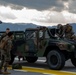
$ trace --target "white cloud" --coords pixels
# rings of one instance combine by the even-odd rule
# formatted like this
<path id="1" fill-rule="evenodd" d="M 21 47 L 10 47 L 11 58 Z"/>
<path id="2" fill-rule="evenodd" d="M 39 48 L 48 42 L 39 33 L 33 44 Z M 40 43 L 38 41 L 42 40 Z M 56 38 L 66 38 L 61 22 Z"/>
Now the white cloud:
<path id="1" fill-rule="evenodd" d="M 76 14 L 72 13 L 67 12 L 69 11 L 63 11 L 62 13 L 65 18 L 67 24 L 68 23 L 76 23 Z"/>
<path id="2" fill-rule="evenodd" d="M 7 8 L 3 6 L 1 6 L 0 9 L 0 18 L 1 16 L 0 20 L 2 17 L 3 20 L 10 19 L 15 19 L 16 18 L 14 14 L 13 14 L 11 9 L 8 7 Z"/>
<path id="3" fill-rule="evenodd" d="M 54 18 L 52 18 L 52 22 L 50 20 L 51 18 L 50 17 L 54 16 L 52 17 L 56 17 L 53 15 L 56 15 L 52 13 L 52 15 L 50 15 L 50 11 L 41 11 L 43 12 L 39 11 L 38 11 L 34 9 L 30 9 L 24 8 L 21 10 L 16 10 L 9 8 L 11 7 L 6 7 L 2 6 L 1 8 L 0 6 L 0 15 L 1 13 L 0 17 L 4 17 L 0 19 L 5 22 L 18 23 L 32 23 L 44 25 L 49 25 L 50 23 L 55 23 L 53 22 L 57 23 L 55 22 L 56 20 L 54 22 Z M 2 10 L 4 11 L 1 11 Z"/>
<path id="4" fill-rule="evenodd" d="M 0 6 L 0 19 L 4 22 L 19 23 L 33 23 L 39 25 L 45 25 L 43 26 L 54 25 L 60 23 L 64 24 L 67 23 L 72 22 L 76 22 L 76 14 L 68 13 L 70 12 L 66 11 L 58 12 L 49 10 L 51 9 L 43 11 L 39 11 L 35 9 L 29 9 L 25 7 L 24 8 L 20 10 L 12 9 L 8 6 L 7 7 L 3 6 Z"/>

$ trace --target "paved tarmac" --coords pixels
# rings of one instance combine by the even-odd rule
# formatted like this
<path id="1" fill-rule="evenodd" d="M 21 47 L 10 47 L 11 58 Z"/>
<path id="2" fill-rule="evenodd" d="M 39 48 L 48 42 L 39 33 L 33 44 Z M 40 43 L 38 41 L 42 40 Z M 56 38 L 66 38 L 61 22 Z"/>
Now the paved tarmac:
<path id="1" fill-rule="evenodd" d="M 16 69 L 12 70 L 10 66 L 9 68 L 11 69 L 8 71 L 12 73 L 9 75 L 76 75 L 76 68 L 72 65 L 70 60 L 67 61 L 63 69 L 59 71 L 55 70 L 57 71 L 53 70 L 50 70 L 47 65 L 47 64 L 43 62 L 45 62 L 45 58 L 39 58 L 39 60 L 35 63 L 31 64 L 25 61 L 22 61 L 18 62 L 18 59 L 16 58 L 14 63 L 21 63 L 23 66 L 23 68 L 21 69 Z M 1 75 L 3 75 L 2 73 Z"/>
<path id="2" fill-rule="evenodd" d="M 24 71 L 16 70 L 10 70 L 8 71 L 12 74 L 0 74 L 1 75 L 46 75 L 48 74 L 37 73 Z"/>

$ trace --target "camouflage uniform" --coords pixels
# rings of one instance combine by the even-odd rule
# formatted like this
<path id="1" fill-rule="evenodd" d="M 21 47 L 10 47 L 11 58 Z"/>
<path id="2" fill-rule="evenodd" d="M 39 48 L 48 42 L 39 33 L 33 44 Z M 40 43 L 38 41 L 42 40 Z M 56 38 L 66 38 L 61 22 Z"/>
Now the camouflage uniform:
<path id="1" fill-rule="evenodd" d="M 0 39 L 0 42 L 6 35 L 7 37 L 7 33 L 3 33 Z M 1 48 L 0 50 L 0 60 L 1 58 Z"/>
<path id="2" fill-rule="evenodd" d="M 65 25 L 65 38 L 69 39 L 73 39 L 74 35 L 74 33 L 71 25 L 70 24 L 66 24 L 68 25 Z"/>
<path id="3" fill-rule="evenodd" d="M 58 31 L 56 33 L 59 38 L 63 38 L 64 32 L 64 26 L 63 26 L 60 24 L 59 23 L 57 27 Z"/>
<path id="4" fill-rule="evenodd" d="M 7 42 L 3 50 L 1 50 L 1 58 L 0 71 L 4 65 L 4 71 L 7 71 L 7 66 L 9 61 L 11 60 L 10 51 L 12 47 L 12 40 L 7 36 L 5 37 L 1 40 L 7 41 Z"/>

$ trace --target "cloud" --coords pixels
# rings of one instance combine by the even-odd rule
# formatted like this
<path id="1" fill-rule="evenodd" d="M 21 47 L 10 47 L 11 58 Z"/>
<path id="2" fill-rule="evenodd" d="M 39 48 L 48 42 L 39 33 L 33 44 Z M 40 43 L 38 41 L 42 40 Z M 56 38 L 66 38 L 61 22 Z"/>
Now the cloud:
<path id="1" fill-rule="evenodd" d="M 75 6 L 76 1 L 74 0 L 0 0 L 0 19 L 6 22 L 17 23 L 32 23 L 46 25 L 53 23 L 61 23 L 72 22 L 76 22 L 76 14 L 73 13 L 76 13 L 75 7 L 76 5 Z M 74 14 L 71 14 L 72 13 Z"/>
<path id="2" fill-rule="evenodd" d="M 72 13 L 76 14 L 76 0 L 63 0 L 63 3 L 64 1 L 66 5 L 64 6 L 68 8 L 64 9 L 64 10 L 70 11 L 68 12 Z"/>
<path id="3" fill-rule="evenodd" d="M 69 10 L 68 8 L 69 12 L 74 13 L 76 13 L 76 0 L 69 0 Z"/>
<path id="4" fill-rule="evenodd" d="M 10 13 L 0 13 L 0 16 L 5 18 L 6 19 L 16 19 L 16 18 L 12 13 L 8 14 Z"/>
<path id="5" fill-rule="evenodd" d="M 1 8 L 0 6 L 0 19 L 5 22 L 19 23 L 35 23 L 36 24 L 43 23 L 44 26 L 44 24 L 57 23 L 64 23 L 65 21 L 63 15 L 59 12 L 52 11 L 52 12 L 49 10 L 43 11 L 39 11 L 34 9 L 30 9 L 24 8 L 21 10 L 17 10 L 9 8 L 11 7 L 6 7 L 2 6 Z M 2 10 L 4 11 L 1 11 Z"/>
<path id="6" fill-rule="evenodd" d="M 64 2 L 68 2 L 70 0 L 61 0 Z"/>
<path id="7" fill-rule="evenodd" d="M 21 10 L 25 7 L 22 6 L 11 4 L 10 5 L 11 10 L 12 9 Z"/>
<path id="8" fill-rule="evenodd" d="M 65 18 L 62 13 L 57 12 L 53 11 L 54 12 L 47 11 L 47 14 L 44 13 L 46 12 L 42 13 L 44 15 L 41 15 L 39 19 L 35 18 L 34 20 L 39 21 L 37 22 L 50 23 L 65 23 L 65 21 L 66 23 Z"/>
<path id="9" fill-rule="evenodd" d="M 46 10 L 55 11 L 62 12 L 60 11 L 66 10 L 72 13 L 76 13 L 76 0 L 0 0 L 0 5 L 9 6 L 11 7 L 11 9 L 21 10 L 25 7 L 31 9 L 35 9 L 41 11 Z M 65 4 L 64 5 L 64 3 L 65 3 Z M 66 4 L 67 4 L 67 5 L 66 6 Z"/>
<path id="10" fill-rule="evenodd" d="M 10 6 L 11 10 L 12 9 L 20 10 L 24 8 L 23 6 L 18 5 L 14 4 L 1 0 L 0 1 L 0 6 L 6 6 L 6 7 Z"/>
<path id="11" fill-rule="evenodd" d="M 6 3 L 6 5 L 13 4 L 14 4 L 13 8 L 15 8 L 15 5 L 19 5 L 17 7 L 20 5 L 22 8 L 23 6 L 31 9 L 44 10 L 53 9 L 51 10 L 62 11 L 64 8 L 64 4 L 62 3 L 66 0 L 3 0 L 5 1 L 1 0 L 3 5 L 3 3 Z"/>
<path id="12" fill-rule="evenodd" d="M 8 7 L 9 8 L 4 7 L 0 7 L 0 18 L 5 19 L 16 19 L 16 16 L 12 13 L 10 8 Z"/>
<path id="13" fill-rule="evenodd" d="M 2 0 L 0 0 L 0 6 L 3 5 L 5 6 L 9 4 L 8 3 Z"/>

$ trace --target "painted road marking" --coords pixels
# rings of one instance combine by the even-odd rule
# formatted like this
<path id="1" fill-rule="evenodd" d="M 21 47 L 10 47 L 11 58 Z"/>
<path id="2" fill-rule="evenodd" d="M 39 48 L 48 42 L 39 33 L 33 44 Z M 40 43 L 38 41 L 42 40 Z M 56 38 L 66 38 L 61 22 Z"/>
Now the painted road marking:
<path id="1" fill-rule="evenodd" d="M 17 70 L 16 69 L 13 71 L 25 72 L 29 72 L 27 71 L 21 70 Z M 56 74 L 52 74 L 42 73 L 45 75 L 54 75 Z M 31 73 L 33 73 L 32 71 Z M 35 71 L 34 73 L 36 73 Z M 41 72 L 40 74 L 42 74 Z M 38 72 L 37 71 L 37 73 L 38 73 Z"/>
<path id="2" fill-rule="evenodd" d="M 30 72 L 34 72 L 39 73 L 46 74 L 50 75 L 48 74 L 55 75 L 76 75 L 76 72 L 71 72 L 59 71 L 58 69 L 58 71 L 46 69 L 39 68 L 29 67 L 24 66 L 26 67 L 24 67 L 23 65 L 22 69 L 18 69 L 18 70 L 23 71 L 27 72 L 26 71 Z M 12 67 L 9 67 L 9 69 L 12 69 Z M 16 70 L 17 70 L 17 69 L 16 68 Z"/>
<path id="3" fill-rule="evenodd" d="M 14 69 L 14 71 L 19 71 L 23 72 L 27 72 L 29 71 L 21 70 Z"/>

